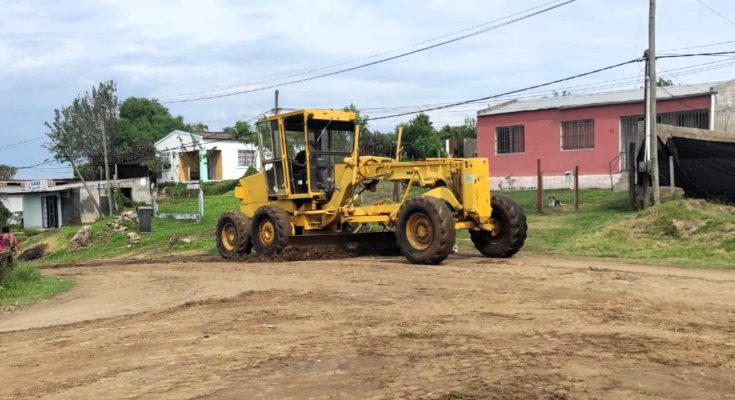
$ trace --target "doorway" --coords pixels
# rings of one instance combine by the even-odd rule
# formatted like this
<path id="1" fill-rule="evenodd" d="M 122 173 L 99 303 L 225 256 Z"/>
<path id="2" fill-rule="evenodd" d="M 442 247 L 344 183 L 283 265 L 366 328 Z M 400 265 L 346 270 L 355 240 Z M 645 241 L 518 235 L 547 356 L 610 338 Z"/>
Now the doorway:
<path id="1" fill-rule="evenodd" d="M 42 214 L 42 224 L 43 228 L 54 229 L 59 227 L 58 219 L 58 201 L 56 196 L 45 196 L 41 198 Z"/>

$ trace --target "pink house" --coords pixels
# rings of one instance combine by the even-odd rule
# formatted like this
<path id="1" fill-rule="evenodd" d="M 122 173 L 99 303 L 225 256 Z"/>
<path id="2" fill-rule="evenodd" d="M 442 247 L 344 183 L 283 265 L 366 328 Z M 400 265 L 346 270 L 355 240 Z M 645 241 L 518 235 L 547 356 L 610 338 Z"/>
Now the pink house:
<path id="1" fill-rule="evenodd" d="M 493 187 L 510 175 L 518 187 L 536 187 L 537 160 L 541 158 L 542 170 L 549 174 L 563 174 L 580 166 L 580 187 L 610 187 L 611 175 L 615 183 L 626 170 L 626 151 L 628 144 L 636 142 L 638 122 L 643 120 L 644 106 L 643 89 L 635 89 L 601 93 L 558 96 L 524 101 L 511 102 L 479 111 L 477 125 L 477 156 L 489 158 Z M 731 81 L 666 87 L 658 89 L 658 121 L 667 124 L 705 129 L 727 130 L 730 109 L 733 104 Z"/>

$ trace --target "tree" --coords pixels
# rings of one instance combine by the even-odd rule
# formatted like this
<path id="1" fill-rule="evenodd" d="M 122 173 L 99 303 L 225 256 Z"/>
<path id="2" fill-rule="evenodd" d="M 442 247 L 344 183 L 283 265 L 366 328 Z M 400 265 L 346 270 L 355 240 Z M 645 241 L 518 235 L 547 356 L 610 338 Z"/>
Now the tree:
<path id="1" fill-rule="evenodd" d="M 657 82 L 657 87 L 661 87 L 672 86 L 674 85 L 673 81 L 670 79 L 666 79 L 662 77 L 658 77 Z"/>
<path id="2" fill-rule="evenodd" d="M 118 108 L 116 92 L 116 84 L 112 81 L 101 83 L 83 96 L 77 96 L 69 106 L 54 110 L 54 119 L 52 123 L 44 122 L 48 130 L 47 135 L 50 140 L 49 149 L 57 160 L 70 162 L 72 160 L 79 163 L 87 162 L 96 167 L 103 165 L 103 132 L 105 133 L 110 144 L 118 143 Z"/>
<path id="3" fill-rule="evenodd" d="M 438 132 L 434 128 L 427 114 L 421 113 L 407 122 L 400 124 L 404 129 L 402 137 L 402 146 L 406 155 L 411 159 L 419 159 L 429 157 L 435 157 L 444 153 L 441 139 Z"/>
<path id="4" fill-rule="evenodd" d="M 195 123 L 189 123 L 185 124 L 184 129 L 185 131 L 193 133 L 197 133 L 206 131 L 209 129 L 207 125 L 202 123 L 203 122 L 199 122 Z"/>
<path id="5" fill-rule="evenodd" d="M 366 115 L 363 115 L 357 106 L 352 103 L 349 105 L 343 108 L 343 111 L 352 112 L 356 113 L 356 124 L 361 126 L 361 134 L 364 132 L 369 132 L 368 121 L 370 116 Z"/>
<path id="6" fill-rule="evenodd" d="M 454 126 L 448 125 L 448 124 L 441 128 L 439 135 L 442 140 L 460 140 L 470 138 L 476 138 L 476 119 L 471 117 L 467 117 L 462 125 Z"/>
<path id="7" fill-rule="evenodd" d="M 128 149 L 136 148 L 142 144 L 153 143 L 159 140 L 174 130 L 185 130 L 186 126 L 182 116 L 172 116 L 168 109 L 162 105 L 155 99 L 130 97 L 124 100 L 120 106 L 119 130 L 120 134 L 115 145 Z"/>
<path id="8" fill-rule="evenodd" d="M 238 120 L 233 127 L 227 127 L 222 130 L 225 132 L 231 134 L 237 139 L 246 143 L 257 143 L 258 140 L 256 130 L 246 121 L 240 121 Z"/>
<path id="9" fill-rule="evenodd" d="M 73 101 L 71 105 L 54 110 L 54 119 L 52 123 L 44 122 L 48 130 L 47 135 L 50 140 L 49 149 L 57 160 L 71 163 L 77 175 L 82 176 L 78 168 L 79 164 L 86 162 L 94 166 L 104 165 L 105 158 L 104 143 L 106 134 L 108 143 L 114 143 L 117 135 L 116 129 L 118 125 L 118 102 L 116 92 L 116 84 L 112 81 L 107 81 L 99 84 L 83 96 L 79 95 Z M 85 182 L 85 188 L 94 201 L 96 207 L 101 216 L 101 210 Z M 108 199 L 112 198 L 108 192 Z"/>
<path id="10" fill-rule="evenodd" d="M 0 165 L 0 180 L 9 180 L 13 179 L 13 178 L 17 172 L 17 168 L 12 166 L 1 164 Z"/>

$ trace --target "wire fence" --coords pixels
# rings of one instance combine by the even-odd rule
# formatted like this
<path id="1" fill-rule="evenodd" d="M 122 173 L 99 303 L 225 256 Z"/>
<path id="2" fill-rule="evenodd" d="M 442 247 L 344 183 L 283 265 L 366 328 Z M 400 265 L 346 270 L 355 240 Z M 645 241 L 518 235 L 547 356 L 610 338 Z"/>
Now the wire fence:
<path id="1" fill-rule="evenodd" d="M 567 170 L 553 171 L 545 171 L 542 167 L 541 160 L 538 160 L 537 187 L 537 210 L 540 214 L 559 211 L 577 211 L 579 208 L 579 166 L 574 166 Z"/>

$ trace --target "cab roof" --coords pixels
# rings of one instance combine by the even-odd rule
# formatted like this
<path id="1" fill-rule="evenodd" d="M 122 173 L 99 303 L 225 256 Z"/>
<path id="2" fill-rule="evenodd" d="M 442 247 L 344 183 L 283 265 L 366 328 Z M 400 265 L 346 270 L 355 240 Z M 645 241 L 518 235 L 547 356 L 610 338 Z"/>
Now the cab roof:
<path id="1" fill-rule="evenodd" d="M 308 115 L 311 119 L 340 121 L 353 122 L 356 120 L 356 113 L 348 111 L 337 111 L 329 109 L 302 109 L 298 110 L 292 111 L 269 116 L 264 119 L 264 121 L 271 121 L 280 118 L 284 119 L 302 115 Z"/>

